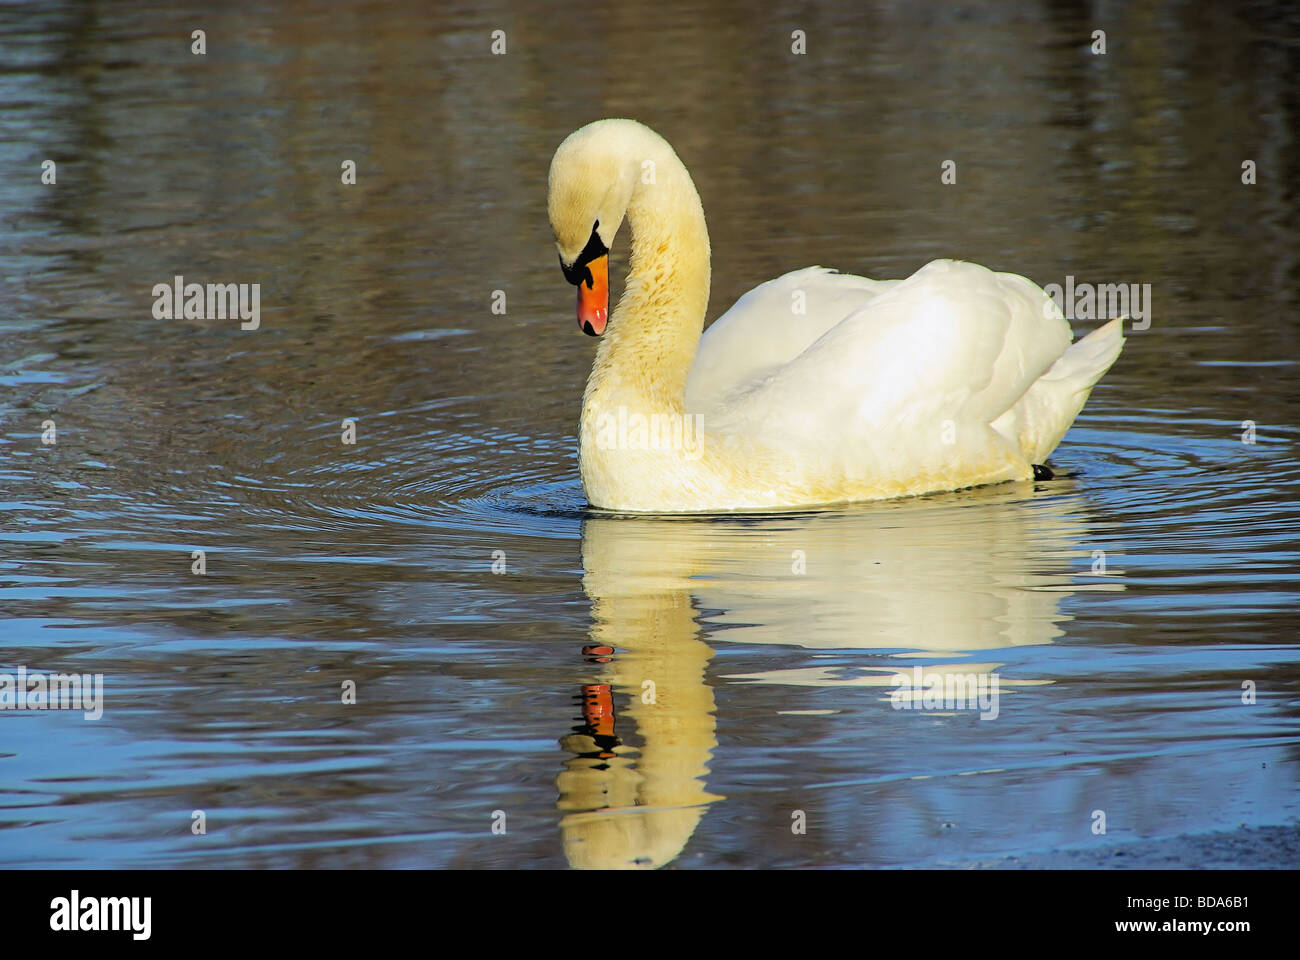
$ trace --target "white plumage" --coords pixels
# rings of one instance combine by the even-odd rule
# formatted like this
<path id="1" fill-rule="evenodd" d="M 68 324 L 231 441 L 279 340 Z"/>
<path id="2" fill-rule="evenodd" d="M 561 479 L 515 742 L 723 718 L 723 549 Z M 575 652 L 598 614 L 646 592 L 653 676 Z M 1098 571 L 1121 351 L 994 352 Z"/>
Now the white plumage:
<path id="1" fill-rule="evenodd" d="M 813 267 L 786 274 L 750 290 L 700 337 L 708 286 L 709 245 L 700 201 L 688 174 L 663 138 L 633 121 L 610 119 L 578 130 L 558 149 L 551 171 L 551 217 L 562 259 L 603 211 L 601 233 L 611 240 L 626 212 L 633 231 L 631 269 L 626 290 L 598 352 L 584 401 L 580 459 L 585 490 L 594 505 L 623 510 L 684 511 L 783 507 L 908 495 L 1030 477 L 1062 439 L 1097 381 L 1117 358 L 1123 342 L 1120 320 L 1111 321 L 1073 345 L 1070 327 L 1044 290 L 1023 277 L 953 260 L 935 260 L 904 280 L 877 281 Z M 652 449 L 604 431 L 615 411 L 650 418 L 697 417 L 703 440 L 692 449 Z M 658 184 L 642 185 L 634 175 L 644 158 L 654 159 Z M 590 207 L 589 196 L 618 197 L 617 212 Z M 608 190 L 591 187 L 593 171 L 612 171 Z"/>

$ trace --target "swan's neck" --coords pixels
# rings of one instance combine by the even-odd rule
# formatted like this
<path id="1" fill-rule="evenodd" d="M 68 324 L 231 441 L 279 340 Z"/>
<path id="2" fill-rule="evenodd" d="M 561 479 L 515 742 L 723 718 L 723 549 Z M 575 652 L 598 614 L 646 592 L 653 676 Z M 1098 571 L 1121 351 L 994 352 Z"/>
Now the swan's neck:
<path id="1" fill-rule="evenodd" d="M 584 417 L 624 406 L 634 413 L 683 413 L 686 382 L 702 330 L 710 287 L 710 246 L 702 206 L 690 175 L 668 145 L 656 137 L 640 145 L 628 162 L 635 166 L 635 183 L 626 216 L 632 233 L 629 271 L 624 290 L 596 356 L 584 399 Z"/>

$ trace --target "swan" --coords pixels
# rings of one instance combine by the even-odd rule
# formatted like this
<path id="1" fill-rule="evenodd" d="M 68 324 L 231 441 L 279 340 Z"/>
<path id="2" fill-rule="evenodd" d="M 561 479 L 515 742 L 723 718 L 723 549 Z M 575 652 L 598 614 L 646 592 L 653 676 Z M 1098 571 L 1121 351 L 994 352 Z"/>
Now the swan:
<path id="1" fill-rule="evenodd" d="M 747 292 L 702 334 L 710 286 L 710 245 L 701 201 L 690 175 L 666 139 L 633 119 L 603 119 L 570 133 L 554 153 L 548 177 L 548 213 L 563 274 L 577 289 L 577 324 L 587 334 L 601 337 L 583 399 L 579 430 L 579 464 L 584 493 L 593 507 L 623 512 L 714 512 L 786 508 L 898 497 L 1034 478 L 1123 347 L 1122 319 L 1113 320 L 1076 342 L 1058 306 L 1040 287 L 1023 277 L 948 258 L 931 262 L 904 280 L 872 280 L 814 266 L 782 275 Z M 624 219 L 632 231 L 625 292 L 610 316 L 607 254 Z"/>

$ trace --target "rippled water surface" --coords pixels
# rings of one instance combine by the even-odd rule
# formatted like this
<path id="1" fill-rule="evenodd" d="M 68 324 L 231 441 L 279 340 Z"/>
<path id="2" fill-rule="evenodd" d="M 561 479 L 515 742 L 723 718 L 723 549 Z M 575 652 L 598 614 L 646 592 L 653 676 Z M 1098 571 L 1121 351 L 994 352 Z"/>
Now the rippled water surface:
<path id="1" fill-rule="evenodd" d="M 557 6 L 107 4 L 50 2 L 0 12 L 0 668 L 104 674 L 104 714 L 0 711 L 0 864 L 105 866 L 450 867 L 916 865 L 1296 820 L 1300 803 L 1297 391 L 1297 23 L 1247 5 L 1031 5 L 1014 12 L 906 3 L 800 14 L 636 3 L 587 6 L 582 30 Z M 713 240 L 712 318 L 757 282 L 812 262 L 872 276 L 904 276 L 936 256 L 958 256 L 1048 282 L 1151 283 L 1153 309 L 1052 459 L 1059 479 L 878 504 L 749 517 L 627 518 L 588 510 L 577 478 L 575 424 L 594 345 L 577 332 L 545 218 L 545 174 L 555 145 L 576 126 L 603 115 L 639 117 L 672 140 L 700 186 Z M 154 319 L 151 289 L 179 274 L 198 282 L 260 282 L 261 328 L 220 320 Z M 997 718 L 967 710 L 893 709 L 891 677 L 913 667 L 999 679 Z M 1098 19 L 1109 33 L 1105 57 L 1087 49 Z M 490 55 L 491 30 L 506 30 L 507 54 Z M 943 160 L 957 161 L 958 184 L 939 183 Z M 790 53 L 793 29 L 806 31 L 808 53 Z M 340 183 L 342 161 L 356 161 L 357 185 Z"/>

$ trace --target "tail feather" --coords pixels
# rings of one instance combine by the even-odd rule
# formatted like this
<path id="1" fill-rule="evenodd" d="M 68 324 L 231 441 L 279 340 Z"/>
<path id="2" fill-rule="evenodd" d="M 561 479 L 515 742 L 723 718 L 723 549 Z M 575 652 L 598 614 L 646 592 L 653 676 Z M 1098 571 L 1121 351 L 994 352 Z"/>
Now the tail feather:
<path id="1" fill-rule="evenodd" d="M 1060 381 L 1073 387 L 1077 390 L 1090 390 L 1118 358 L 1125 340 L 1122 331 L 1122 323 L 1125 318 L 1116 318 L 1072 344 L 1041 379 L 1048 381 Z"/>
<path id="2" fill-rule="evenodd" d="M 1092 388 L 1118 358 L 1125 340 L 1122 329 L 1123 318 L 1116 318 L 1072 344 L 1048 371 L 1020 399 L 1013 407 L 992 423 L 992 427 L 1020 449 L 1029 464 L 1042 464 L 1059 443 L 1086 402 Z"/>

